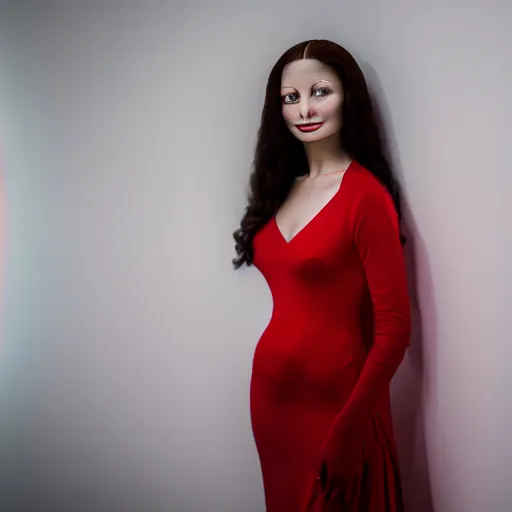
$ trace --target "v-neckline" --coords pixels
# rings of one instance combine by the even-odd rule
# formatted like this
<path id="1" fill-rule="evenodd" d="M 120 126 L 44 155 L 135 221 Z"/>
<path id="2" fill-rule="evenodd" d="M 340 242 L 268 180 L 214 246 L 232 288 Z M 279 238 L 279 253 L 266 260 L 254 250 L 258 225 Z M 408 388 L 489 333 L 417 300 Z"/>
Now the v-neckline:
<path id="1" fill-rule="evenodd" d="M 273 223 L 276 230 L 279 236 L 282 241 L 287 246 L 289 245 L 315 221 L 327 208 L 336 198 L 340 193 L 347 174 L 353 167 L 354 161 L 352 160 L 347 167 L 344 172 L 341 179 L 338 187 L 334 193 L 326 203 L 309 219 L 307 223 L 303 225 L 301 229 L 294 234 L 289 240 L 286 239 L 279 227 L 277 221 L 277 213 L 273 215 Z"/>

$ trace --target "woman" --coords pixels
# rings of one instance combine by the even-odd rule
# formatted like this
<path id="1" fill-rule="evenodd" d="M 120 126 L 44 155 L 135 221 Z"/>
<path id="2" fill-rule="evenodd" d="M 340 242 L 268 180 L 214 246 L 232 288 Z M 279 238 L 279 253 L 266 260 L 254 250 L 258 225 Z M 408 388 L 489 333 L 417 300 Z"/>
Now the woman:
<path id="1" fill-rule="evenodd" d="M 270 72 L 250 187 L 249 203 L 239 229 L 234 234 L 237 252 L 234 267 L 253 264 L 261 271 L 271 289 L 274 306 L 271 319 L 256 347 L 251 382 L 251 420 L 262 470 L 267 512 L 340 511 L 403 511 L 398 463 L 390 409 L 389 384 L 403 358 L 410 339 L 410 312 L 400 230 L 400 201 L 397 183 L 384 156 L 365 79 L 355 60 L 345 49 L 327 40 L 301 42 L 284 53 Z"/>

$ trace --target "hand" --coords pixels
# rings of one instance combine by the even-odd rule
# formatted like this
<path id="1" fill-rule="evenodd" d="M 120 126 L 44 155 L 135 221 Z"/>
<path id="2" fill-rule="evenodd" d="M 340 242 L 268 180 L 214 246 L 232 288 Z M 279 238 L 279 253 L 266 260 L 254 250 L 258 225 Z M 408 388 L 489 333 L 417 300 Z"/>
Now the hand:
<path id="1" fill-rule="evenodd" d="M 344 424 L 340 419 L 332 429 L 322 449 L 318 476 L 323 492 L 324 501 L 326 505 L 332 503 L 335 499 L 345 504 L 349 503 L 353 496 L 357 494 L 361 481 L 364 459 L 364 444 L 368 429 L 351 427 Z"/>

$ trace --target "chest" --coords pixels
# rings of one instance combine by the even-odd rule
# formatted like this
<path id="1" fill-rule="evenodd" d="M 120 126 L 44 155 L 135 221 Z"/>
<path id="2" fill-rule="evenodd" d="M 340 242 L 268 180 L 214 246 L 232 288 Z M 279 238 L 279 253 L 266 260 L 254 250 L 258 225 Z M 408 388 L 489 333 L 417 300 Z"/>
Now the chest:
<path id="1" fill-rule="evenodd" d="M 308 217 L 305 224 L 287 241 L 276 216 L 272 217 L 268 222 L 257 234 L 254 240 L 254 263 L 270 283 L 300 284 L 308 283 L 316 285 L 333 283 L 346 278 L 346 274 L 355 275 L 354 266 L 356 255 L 353 243 L 353 234 L 350 226 L 348 213 L 341 195 L 337 195 L 323 206 L 313 217 Z"/>
<path id="2" fill-rule="evenodd" d="M 289 243 L 318 216 L 322 213 L 322 212 L 337 195 L 341 187 L 342 176 L 331 179 L 318 179 L 307 181 L 298 181 L 290 192 L 286 200 L 280 208 L 275 217 L 275 224 L 285 242 Z"/>

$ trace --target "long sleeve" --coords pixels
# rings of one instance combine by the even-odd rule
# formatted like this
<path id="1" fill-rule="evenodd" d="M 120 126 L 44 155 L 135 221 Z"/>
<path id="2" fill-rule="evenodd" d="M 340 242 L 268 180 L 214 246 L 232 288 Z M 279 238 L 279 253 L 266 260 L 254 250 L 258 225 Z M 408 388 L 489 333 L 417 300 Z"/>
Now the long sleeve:
<path id="1" fill-rule="evenodd" d="M 383 187 L 375 187 L 375 189 L 364 193 L 356 206 L 353 225 L 353 241 L 363 265 L 373 305 L 374 323 L 374 336 L 373 343 L 355 387 L 340 414 L 340 418 L 351 424 L 356 424 L 367 419 L 373 410 L 380 396 L 386 389 L 404 357 L 406 349 L 410 342 L 411 322 L 410 308 L 405 265 L 403 251 L 400 241 L 398 217 L 391 197 Z"/>
<path id="2" fill-rule="evenodd" d="M 352 223 L 353 243 L 362 265 L 373 305 L 373 342 L 356 383 L 347 401 L 332 423 L 321 452 L 319 476 L 326 502 L 333 499 L 341 499 L 347 504 L 356 491 L 362 476 L 366 440 L 372 424 L 372 417 L 379 400 L 388 389 L 391 380 L 404 357 L 406 349 L 410 342 L 411 318 L 406 273 L 403 251 L 400 241 L 398 217 L 391 197 L 385 188 L 371 181 L 364 190 L 360 190 L 360 198 L 356 200 Z"/>

